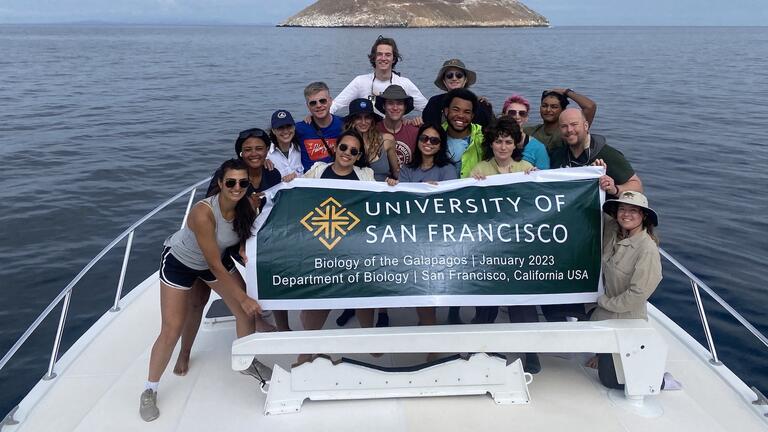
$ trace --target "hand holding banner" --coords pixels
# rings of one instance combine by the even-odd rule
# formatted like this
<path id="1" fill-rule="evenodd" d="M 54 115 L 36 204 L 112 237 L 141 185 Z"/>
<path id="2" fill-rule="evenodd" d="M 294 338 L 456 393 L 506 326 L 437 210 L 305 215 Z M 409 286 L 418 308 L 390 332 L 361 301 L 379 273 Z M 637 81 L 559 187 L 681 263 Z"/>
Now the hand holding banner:
<path id="1" fill-rule="evenodd" d="M 258 299 L 265 309 L 312 309 L 417 306 L 538 304 L 593 302 L 600 292 L 601 203 L 604 198 L 597 181 L 603 168 L 585 167 L 493 176 L 481 181 L 467 179 L 444 182 L 439 185 L 403 184 L 391 188 L 384 183 L 298 179 L 269 190 L 267 204 L 255 224 L 255 236 L 247 242 L 247 277 L 248 295 Z"/>

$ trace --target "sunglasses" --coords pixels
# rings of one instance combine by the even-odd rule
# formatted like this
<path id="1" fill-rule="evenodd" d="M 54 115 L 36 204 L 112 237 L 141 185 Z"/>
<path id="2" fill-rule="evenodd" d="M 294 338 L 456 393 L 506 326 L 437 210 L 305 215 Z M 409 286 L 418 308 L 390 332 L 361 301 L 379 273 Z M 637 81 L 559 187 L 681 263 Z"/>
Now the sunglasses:
<path id="1" fill-rule="evenodd" d="M 357 148 L 352 148 L 346 144 L 340 144 L 338 147 L 339 151 L 344 152 L 345 152 L 349 149 L 349 153 L 353 156 L 357 156 L 360 152 Z"/>
<path id="2" fill-rule="evenodd" d="M 267 133 L 263 130 L 259 128 L 251 128 L 253 129 L 248 129 L 240 132 L 238 138 L 238 139 L 243 140 L 253 137 L 260 138 L 266 138 L 268 137 Z"/>
<path id="3" fill-rule="evenodd" d="M 308 101 L 308 105 L 311 107 L 314 107 L 318 105 L 318 104 L 322 105 L 326 105 L 328 103 L 328 99 L 324 98 L 322 98 L 318 100 L 312 100 Z"/>
<path id="4" fill-rule="evenodd" d="M 521 117 L 527 117 L 528 115 L 528 111 L 524 110 L 508 110 L 506 113 L 506 115 L 510 116 L 514 116 L 518 115 Z"/>
<path id="5" fill-rule="evenodd" d="M 444 75 L 444 79 L 452 80 L 453 79 L 461 79 L 465 76 L 463 72 L 449 72 Z"/>
<path id="6" fill-rule="evenodd" d="M 239 184 L 240 188 L 246 189 L 250 184 L 250 183 L 249 179 L 237 179 L 229 178 L 224 181 L 224 185 L 228 188 L 234 188 L 236 184 Z"/>
<path id="7" fill-rule="evenodd" d="M 438 145 L 441 143 L 441 139 L 438 137 L 429 136 L 425 134 L 421 134 L 418 138 L 420 142 L 425 143 L 429 143 L 433 145 Z"/>

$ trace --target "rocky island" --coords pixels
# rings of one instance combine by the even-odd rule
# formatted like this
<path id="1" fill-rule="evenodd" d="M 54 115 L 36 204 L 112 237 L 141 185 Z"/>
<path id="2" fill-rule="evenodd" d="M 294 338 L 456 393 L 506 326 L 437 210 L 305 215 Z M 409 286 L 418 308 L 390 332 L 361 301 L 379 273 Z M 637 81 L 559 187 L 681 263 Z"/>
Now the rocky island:
<path id="1" fill-rule="evenodd" d="M 319 0 L 288 19 L 279 26 L 296 27 L 462 27 L 549 27 L 548 19 L 516 0 Z"/>

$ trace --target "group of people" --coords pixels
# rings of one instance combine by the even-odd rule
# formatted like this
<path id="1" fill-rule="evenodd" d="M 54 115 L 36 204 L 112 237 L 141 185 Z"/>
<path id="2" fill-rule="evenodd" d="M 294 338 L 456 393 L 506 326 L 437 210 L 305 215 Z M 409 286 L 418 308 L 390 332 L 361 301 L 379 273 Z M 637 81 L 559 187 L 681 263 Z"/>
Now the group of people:
<path id="1" fill-rule="evenodd" d="M 393 187 L 401 182 L 435 182 L 472 177 L 480 181 L 491 175 L 593 165 L 605 166 L 606 174 L 599 179 L 599 185 L 606 193 L 602 264 L 605 292 L 588 313 L 584 304 L 541 306 L 546 320 L 633 318 L 647 319 L 646 303 L 661 279 L 661 262 L 654 230 L 659 221 L 644 195 L 641 180 L 621 152 L 607 144 L 605 136 L 589 132 L 598 108 L 593 100 L 569 88 L 555 88 L 542 92 L 539 110 L 542 123 L 528 124 L 532 104 L 516 93 L 506 98 L 497 116 L 490 102 L 468 90 L 477 80 L 477 74 L 458 59 L 445 60 L 433 83 L 442 91 L 427 100 L 414 83 L 393 69 L 402 59 L 395 40 L 380 36 L 374 43 L 368 56 L 374 71 L 356 77 L 334 98 L 325 82 L 312 82 L 303 89 L 308 115 L 297 123 L 291 113 L 283 109 L 273 112 L 269 131 L 254 127 L 241 132 L 235 141 L 235 158 L 226 161 L 216 170 L 205 198 L 192 207 L 187 224 L 164 242 L 160 268 L 162 328 L 152 348 L 147 381 L 140 400 L 140 415 L 146 422 L 158 418 L 157 395 L 158 383 L 180 338 L 182 346 L 173 372 L 183 376 L 188 370 L 191 350 L 211 288 L 218 293 L 235 316 L 237 337 L 243 337 L 256 331 L 290 331 L 287 311 L 274 311 L 274 326 L 262 318 L 259 303 L 246 295 L 245 285 L 234 265 L 236 259 L 245 263 L 244 243 L 252 235 L 251 227 L 263 204 L 263 192 L 281 182 L 304 178 L 386 182 Z M 374 324 L 375 309 L 345 310 L 336 320 L 341 327 L 354 315 L 362 327 L 388 326 L 386 309 L 380 310 Z M 588 363 L 598 368 L 601 382 L 614 388 L 618 385 L 611 356 L 598 355 Z M 510 322 L 539 322 L 537 306 L 508 306 Z M 330 310 L 302 311 L 301 324 L 306 331 L 324 327 Z M 499 307 L 477 307 L 472 323 L 495 322 Z M 436 308 L 417 308 L 420 325 L 437 325 Z M 263 379 L 270 374 L 269 368 L 255 360 L 244 373 Z M 525 369 L 536 374 L 541 368 L 537 354 L 525 354 Z M 460 325 L 459 307 L 451 307 L 447 322 Z M 311 353 L 299 356 L 298 363 L 311 360 Z M 414 110 L 421 110 L 421 116 L 406 117 Z M 344 108 L 348 113 L 344 118 L 335 114 Z M 573 101 L 579 108 L 567 107 Z"/>

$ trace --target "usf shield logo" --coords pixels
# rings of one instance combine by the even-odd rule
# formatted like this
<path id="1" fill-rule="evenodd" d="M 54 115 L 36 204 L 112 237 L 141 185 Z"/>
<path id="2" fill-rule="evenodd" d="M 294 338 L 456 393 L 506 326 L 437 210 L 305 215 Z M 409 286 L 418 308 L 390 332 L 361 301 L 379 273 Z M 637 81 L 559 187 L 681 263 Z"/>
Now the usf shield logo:
<path id="1" fill-rule="evenodd" d="M 346 209 L 336 200 L 331 196 L 313 210 L 303 217 L 300 222 L 309 231 L 329 250 L 333 249 L 343 237 L 359 223 L 360 219 L 354 214 Z"/>

